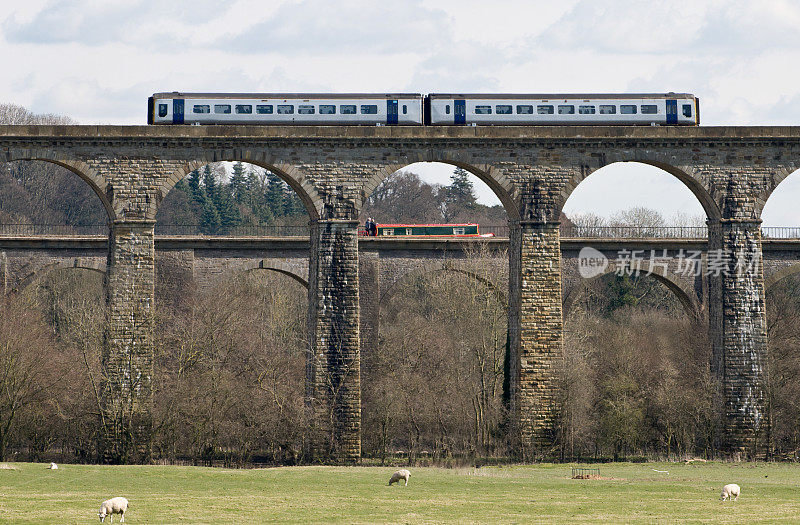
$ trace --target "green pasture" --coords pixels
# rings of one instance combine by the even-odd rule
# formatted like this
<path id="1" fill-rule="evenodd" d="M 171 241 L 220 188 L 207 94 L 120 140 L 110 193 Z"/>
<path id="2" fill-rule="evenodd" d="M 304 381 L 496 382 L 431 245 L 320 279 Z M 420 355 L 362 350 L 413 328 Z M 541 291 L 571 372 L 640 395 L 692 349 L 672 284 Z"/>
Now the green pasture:
<path id="1" fill-rule="evenodd" d="M 413 468 L 409 486 L 387 486 L 393 467 L 295 467 L 243 470 L 164 466 L 108 466 L 60 465 L 59 470 L 48 470 L 45 464 L 9 463 L 15 470 L 0 468 L 0 523 L 98 523 L 97 512 L 101 500 L 115 496 L 127 496 L 131 505 L 125 521 L 130 524 L 243 523 L 568 523 L 800 523 L 800 466 L 789 464 L 708 463 L 691 465 L 668 463 L 623 463 L 599 465 L 602 480 L 571 480 L 569 464 L 558 464 L 453 469 Z M 733 482 L 743 487 L 739 501 L 722 503 L 718 499 L 722 485 Z"/>

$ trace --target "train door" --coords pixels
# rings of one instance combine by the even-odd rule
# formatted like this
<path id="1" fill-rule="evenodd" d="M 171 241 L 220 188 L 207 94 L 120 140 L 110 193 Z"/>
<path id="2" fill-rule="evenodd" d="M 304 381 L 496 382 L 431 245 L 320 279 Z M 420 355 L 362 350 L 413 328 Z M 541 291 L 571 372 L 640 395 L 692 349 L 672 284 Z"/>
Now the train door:
<path id="1" fill-rule="evenodd" d="M 666 124 L 678 124 L 678 115 L 677 100 L 666 100 Z"/>
<path id="2" fill-rule="evenodd" d="M 466 107 L 465 100 L 461 99 L 455 99 L 454 102 L 454 124 L 459 125 L 466 125 Z"/>
<path id="3" fill-rule="evenodd" d="M 173 99 L 173 124 L 184 124 L 184 99 Z"/>
<path id="4" fill-rule="evenodd" d="M 387 125 L 398 125 L 398 100 L 387 100 Z"/>

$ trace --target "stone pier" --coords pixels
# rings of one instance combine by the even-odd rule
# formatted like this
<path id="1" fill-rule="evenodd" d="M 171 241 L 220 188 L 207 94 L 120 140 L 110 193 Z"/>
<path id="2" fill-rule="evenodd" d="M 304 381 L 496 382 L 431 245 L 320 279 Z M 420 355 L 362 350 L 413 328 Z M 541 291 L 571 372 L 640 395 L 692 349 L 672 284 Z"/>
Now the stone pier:
<path id="1" fill-rule="evenodd" d="M 102 402 L 101 417 L 101 455 L 104 461 L 111 463 L 141 463 L 150 461 L 152 434 L 152 385 L 154 338 L 154 223 L 149 221 L 115 223 L 110 232 L 106 282 L 108 316 L 105 328 L 101 368 L 100 398 Z"/>

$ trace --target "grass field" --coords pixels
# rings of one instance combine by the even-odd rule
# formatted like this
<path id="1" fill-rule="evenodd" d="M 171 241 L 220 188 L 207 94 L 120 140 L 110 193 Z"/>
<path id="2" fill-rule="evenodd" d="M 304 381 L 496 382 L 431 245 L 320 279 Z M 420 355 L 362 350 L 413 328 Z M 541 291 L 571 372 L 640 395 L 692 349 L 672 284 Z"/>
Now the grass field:
<path id="1" fill-rule="evenodd" d="M 413 468 L 409 487 L 386 486 L 393 467 L 297 467 L 243 470 L 164 466 L 105 466 L 61 465 L 59 470 L 49 471 L 44 464 L 10 463 L 16 470 L 0 469 L 0 523 L 95 523 L 100 501 L 109 497 L 123 495 L 131 501 L 126 524 L 206 523 L 498 523 L 800 523 L 800 466 L 788 464 L 745 464 L 713 463 L 692 465 L 657 463 L 599 465 L 602 480 L 570 480 L 570 465 L 537 465 L 457 469 Z M 718 500 L 722 484 L 736 482 L 743 488 L 738 502 L 722 503 Z"/>

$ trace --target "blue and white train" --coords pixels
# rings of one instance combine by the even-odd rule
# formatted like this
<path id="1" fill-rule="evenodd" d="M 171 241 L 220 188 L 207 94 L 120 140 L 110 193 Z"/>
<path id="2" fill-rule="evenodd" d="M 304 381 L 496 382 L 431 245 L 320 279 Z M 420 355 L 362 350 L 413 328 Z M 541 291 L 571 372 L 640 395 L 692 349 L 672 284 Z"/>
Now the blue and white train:
<path id="1" fill-rule="evenodd" d="M 684 125 L 699 126 L 699 99 L 693 95 L 676 93 L 658 94 L 353 94 L 273 94 L 187 93 L 155 93 L 148 101 L 148 124 L 200 124 L 309 125 L 465 125 Z"/>

